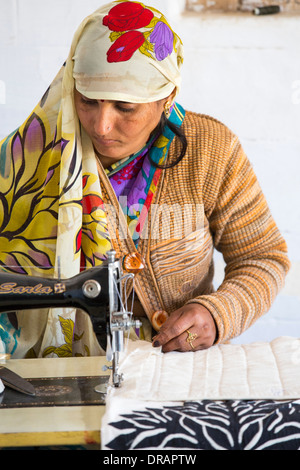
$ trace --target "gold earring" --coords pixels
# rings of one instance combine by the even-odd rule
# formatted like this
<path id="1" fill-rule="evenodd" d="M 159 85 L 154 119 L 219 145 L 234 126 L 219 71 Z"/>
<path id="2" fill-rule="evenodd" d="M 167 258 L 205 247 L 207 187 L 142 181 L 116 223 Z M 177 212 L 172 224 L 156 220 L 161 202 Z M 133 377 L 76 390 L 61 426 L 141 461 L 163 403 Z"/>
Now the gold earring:
<path id="1" fill-rule="evenodd" d="M 167 101 L 164 106 L 164 113 L 167 119 L 170 117 L 171 111 L 170 113 L 171 104 Z"/>

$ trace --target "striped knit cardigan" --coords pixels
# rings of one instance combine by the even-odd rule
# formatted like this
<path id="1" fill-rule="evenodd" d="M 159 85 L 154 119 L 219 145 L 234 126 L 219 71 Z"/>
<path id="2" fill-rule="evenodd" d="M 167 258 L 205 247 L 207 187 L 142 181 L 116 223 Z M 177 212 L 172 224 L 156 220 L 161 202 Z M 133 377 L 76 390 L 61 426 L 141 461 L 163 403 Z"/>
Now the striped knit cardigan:
<path id="1" fill-rule="evenodd" d="M 223 124 L 208 116 L 187 112 L 182 126 L 188 141 L 188 150 L 183 160 L 173 168 L 164 170 L 161 175 L 151 210 L 137 249 L 146 260 L 146 267 L 136 280 L 136 291 L 143 308 L 150 321 L 154 312 L 161 310 L 170 313 L 186 303 L 199 302 L 211 312 L 217 326 L 219 344 L 239 335 L 252 325 L 259 317 L 268 311 L 278 292 L 282 288 L 289 265 L 286 244 L 274 221 L 254 172 L 236 136 Z M 113 241 L 118 257 L 136 249 L 128 233 L 125 219 L 121 213 L 117 223 L 114 212 L 108 210 L 109 230 L 116 235 Z M 213 286 L 213 249 L 221 251 L 226 264 L 224 280 L 215 292 Z M 103 169 L 99 168 L 105 202 L 118 210 L 118 203 Z M 180 142 L 174 138 L 168 156 L 168 162 L 176 158 L 180 151 Z"/>

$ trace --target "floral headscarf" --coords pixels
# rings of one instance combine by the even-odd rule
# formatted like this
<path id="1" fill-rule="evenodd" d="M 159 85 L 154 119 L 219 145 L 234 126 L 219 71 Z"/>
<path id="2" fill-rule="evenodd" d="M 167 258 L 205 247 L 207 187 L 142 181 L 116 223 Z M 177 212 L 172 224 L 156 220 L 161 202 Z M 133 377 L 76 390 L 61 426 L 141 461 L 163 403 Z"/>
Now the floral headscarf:
<path id="1" fill-rule="evenodd" d="M 135 102 L 151 102 L 164 98 L 171 94 L 174 89 L 179 92 L 181 81 L 180 70 L 183 60 L 183 47 L 180 39 L 160 12 L 152 7 L 147 7 L 141 3 L 129 1 L 117 1 L 98 10 L 86 26 L 84 32 L 78 42 L 74 56 L 74 75 L 77 90 L 89 98 L 117 100 Z"/>

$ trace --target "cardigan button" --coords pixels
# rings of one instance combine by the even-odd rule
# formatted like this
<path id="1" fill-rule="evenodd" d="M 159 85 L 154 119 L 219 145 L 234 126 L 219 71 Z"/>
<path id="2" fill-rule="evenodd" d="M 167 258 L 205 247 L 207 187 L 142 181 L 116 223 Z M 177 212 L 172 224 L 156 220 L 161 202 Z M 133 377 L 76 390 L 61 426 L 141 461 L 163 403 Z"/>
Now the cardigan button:
<path id="1" fill-rule="evenodd" d="M 153 326 L 157 331 L 161 328 L 162 324 L 166 321 L 168 317 L 168 313 L 166 311 L 162 310 L 158 310 L 152 314 L 151 321 L 151 322 Z"/>
<path id="2" fill-rule="evenodd" d="M 124 271 L 128 272 L 129 273 L 137 274 L 144 269 L 145 265 L 145 262 L 141 255 L 137 252 L 132 252 L 134 253 L 130 253 L 125 256 L 124 256 L 122 264 L 123 266 Z"/>

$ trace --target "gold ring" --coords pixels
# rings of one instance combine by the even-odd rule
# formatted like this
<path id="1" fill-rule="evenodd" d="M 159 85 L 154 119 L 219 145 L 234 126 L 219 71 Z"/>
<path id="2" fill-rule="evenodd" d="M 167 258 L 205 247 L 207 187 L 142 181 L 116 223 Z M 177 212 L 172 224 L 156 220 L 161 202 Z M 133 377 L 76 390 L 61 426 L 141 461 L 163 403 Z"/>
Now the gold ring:
<path id="1" fill-rule="evenodd" d="M 186 332 L 188 335 L 187 339 L 186 340 L 190 345 L 193 350 L 194 348 L 194 347 L 192 343 L 197 337 L 198 336 L 195 332 L 194 334 L 192 333 L 188 330 L 186 330 Z"/>

